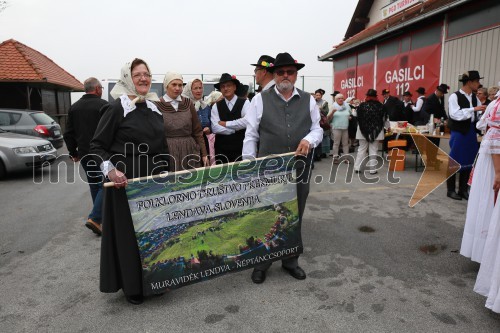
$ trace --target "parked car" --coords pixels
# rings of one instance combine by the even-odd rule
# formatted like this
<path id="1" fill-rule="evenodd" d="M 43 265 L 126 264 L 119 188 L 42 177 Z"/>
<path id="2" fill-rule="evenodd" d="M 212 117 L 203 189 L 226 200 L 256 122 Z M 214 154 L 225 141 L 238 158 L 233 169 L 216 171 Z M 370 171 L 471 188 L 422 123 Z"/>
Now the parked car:
<path id="1" fill-rule="evenodd" d="M 4 131 L 0 129 L 0 179 L 4 178 L 6 174 L 15 171 L 31 170 L 34 168 L 38 168 L 52 164 L 55 160 L 57 156 L 57 151 L 49 141 L 47 140 L 31 136 L 23 135 Z"/>
<path id="2" fill-rule="evenodd" d="M 61 148 L 64 142 L 60 125 L 52 118 L 42 111 L 25 110 L 7 109 L 0 109 L 0 129 L 15 133 L 28 135 L 31 136 L 37 136 L 50 141 L 55 148 Z"/>

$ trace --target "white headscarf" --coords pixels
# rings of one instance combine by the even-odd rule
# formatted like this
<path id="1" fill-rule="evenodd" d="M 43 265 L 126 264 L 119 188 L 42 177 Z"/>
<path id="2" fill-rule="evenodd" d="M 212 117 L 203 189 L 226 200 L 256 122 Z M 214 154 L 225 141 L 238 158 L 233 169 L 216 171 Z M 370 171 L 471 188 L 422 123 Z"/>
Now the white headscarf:
<path id="1" fill-rule="evenodd" d="M 163 85 L 164 83 L 164 89 L 166 89 L 169 84 L 174 80 L 177 79 L 183 81 L 183 78 L 181 74 L 174 72 L 167 72 L 164 78 Z"/>
<path id="2" fill-rule="evenodd" d="M 191 80 L 185 85 L 183 89 L 182 96 L 189 98 L 193 101 L 195 106 L 195 110 L 198 111 L 200 108 L 203 109 L 207 106 L 207 103 L 202 99 L 196 100 L 192 92 L 192 86 L 193 82 L 198 81 L 202 83 L 202 87 L 203 87 L 203 83 L 200 79 L 196 78 Z"/>
<path id="3" fill-rule="evenodd" d="M 120 79 L 113 88 L 110 93 L 113 98 L 116 99 L 123 95 L 127 95 L 137 96 L 131 101 L 131 105 L 134 106 L 136 102 L 143 102 L 147 100 L 152 101 L 159 101 L 157 94 L 153 92 L 149 92 L 145 95 L 141 95 L 137 92 L 134 84 L 132 80 L 131 71 L 131 62 L 127 62 L 121 69 Z M 146 64 L 149 73 L 150 72 L 148 64 Z"/>
<path id="4" fill-rule="evenodd" d="M 222 95 L 222 93 L 214 90 L 206 97 L 205 98 L 205 102 L 210 105 L 216 102 Z"/>

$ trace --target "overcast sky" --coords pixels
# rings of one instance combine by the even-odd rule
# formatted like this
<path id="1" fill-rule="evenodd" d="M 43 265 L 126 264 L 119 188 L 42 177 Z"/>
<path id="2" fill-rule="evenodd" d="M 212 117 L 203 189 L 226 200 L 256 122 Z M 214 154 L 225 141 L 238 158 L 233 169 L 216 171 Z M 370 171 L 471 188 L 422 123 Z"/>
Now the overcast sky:
<path id="1" fill-rule="evenodd" d="M 203 73 L 218 74 L 225 72 L 240 75 L 253 75 L 253 68 L 248 64 L 255 63 L 261 54 L 275 55 L 280 52 L 288 51 L 297 61 L 307 64 L 299 75 L 312 76 L 332 76 L 331 62 L 317 62 L 317 56 L 326 53 L 342 40 L 357 3 L 353 0 L 325 0 L 321 1 L 275 0 L 232 1 L 228 0 L 139 1 L 98 0 L 75 1 L 61 0 L 6 0 L 10 4 L 0 15 L 0 40 L 14 39 L 43 53 L 81 81 L 90 76 L 100 78 L 118 78 L 121 66 L 135 57 L 140 57 L 147 61 L 153 73 L 162 74 L 168 71 L 175 71 L 185 74 Z M 318 79 L 315 83 L 331 93 L 331 79 Z"/>

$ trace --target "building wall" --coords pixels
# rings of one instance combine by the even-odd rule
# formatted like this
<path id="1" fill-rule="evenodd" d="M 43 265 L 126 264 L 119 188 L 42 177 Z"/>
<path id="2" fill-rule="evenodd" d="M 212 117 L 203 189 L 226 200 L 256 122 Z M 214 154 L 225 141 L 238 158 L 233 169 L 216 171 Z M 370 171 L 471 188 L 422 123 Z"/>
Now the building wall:
<path id="1" fill-rule="evenodd" d="M 366 27 L 367 28 L 377 23 L 383 19 L 381 9 L 386 6 L 392 1 L 390 0 L 375 0 L 371 8 L 368 16 L 370 20 Z"/>
<path id="2" fill-rule="evenodd" d="M 459 87 L 458 76 L 468 70 L 478 70 L 482 77 L 481 83 L 486 87 L 497 85 L 500 80 L 500 60 L 498 55 L 500 54 L 500 26 L 484 31 L 462 37 L 456 38 L 445 42 L 444 46 L 443 59 L 442 82 L 447 83 L 451 88 L 452 92 L 458 90 Z"/>

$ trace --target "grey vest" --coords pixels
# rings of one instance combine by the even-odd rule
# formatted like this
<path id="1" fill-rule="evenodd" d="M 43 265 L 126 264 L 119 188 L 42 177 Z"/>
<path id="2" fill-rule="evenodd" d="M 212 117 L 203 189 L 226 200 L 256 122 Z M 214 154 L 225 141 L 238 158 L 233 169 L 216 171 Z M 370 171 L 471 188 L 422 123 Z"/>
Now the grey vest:
<path id="1" fill-rule="evenodd" d="M 287 103 L 276 94 L 274 87 L 261 93 L 263 104 L 263 112 L 259 128 L 259 147 L 258 158 L 272 154 L 279 154 L 293 152 L 296 150 L 300 142 L 310 131 L 312 123 L 310 111 L 310 94 L 297 89 L 300 96 L 295 95 Z"/>

